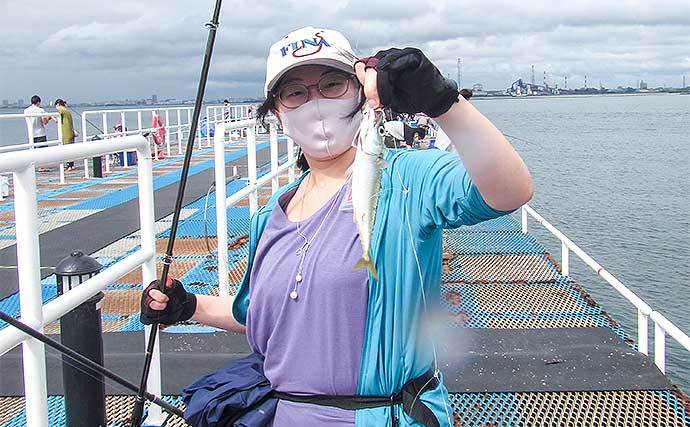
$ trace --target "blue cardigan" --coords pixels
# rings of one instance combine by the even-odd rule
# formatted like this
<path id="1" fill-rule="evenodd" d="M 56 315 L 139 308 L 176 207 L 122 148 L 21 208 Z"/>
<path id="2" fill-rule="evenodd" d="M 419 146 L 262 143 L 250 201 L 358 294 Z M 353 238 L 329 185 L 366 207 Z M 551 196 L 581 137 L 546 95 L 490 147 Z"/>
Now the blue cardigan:
<path id="1" fill-rule="evenodd" d="M 388 164 L 382 176 L 378 207 L 371 246 L 371 253 L 378 275 L 378 282 L 370 274 L 367 317 L 358 387 L 358 395 L 388 396 L 398 392 L 407 381 L 423 374 L 433 365 L 433 338 L 421 330 L 421 322 L 426 319 L 425 300 L 430 313 L 437 308 L 440 294 L 442 229 L 474 224 L 506 214 L 487 205 L 474 185 L 458 156 L 437 150 L 388 150 L 386 157 Z M 279 196 L 298 185 L 305 173 L 300 179 L 281 188 L 270 201 L 253 215 L 250 224 L 248 268 L 233 303 L 232 312 L 238 322 L 245 324 L 249 298 L 249 279 L 258 242 Z M 440 386 L 424 393 L 419 397 L 437 416 L 440 426 L 452 426 L 453 417 L 445 386 Z M 356 426 L 385 425 L 390 416 L 389 407 L 356 410 Z M 419 426 L 399 406 L 395 408 L 401 426 Z M 415 251 L 420 264 L 415 259 Z"/>

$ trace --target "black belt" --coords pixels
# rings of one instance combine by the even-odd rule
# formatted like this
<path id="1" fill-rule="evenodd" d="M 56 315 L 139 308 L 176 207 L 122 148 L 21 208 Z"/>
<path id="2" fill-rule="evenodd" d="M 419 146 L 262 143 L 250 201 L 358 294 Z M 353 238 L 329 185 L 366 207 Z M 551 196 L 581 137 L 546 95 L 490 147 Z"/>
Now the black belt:
<path id="1" fill-rule="evenodd" d="M 298 395 L 274 391 L 271 395 L 282 400 L 300 403 L 307 403 L 333 407 L 348 410 L 366 409 L 390 406 L 391 410 L 391 427 L 397 426 L 398 420 L 394 415 L 393 406 L 403 404 L 403 411 L 417 421 L 428 427 L 439 427 L 438 420 L 431 410 L 420 399 L 420 395 L 424 392 L 438 387 L 438 380 L 432 368 L 424 374 L 405 383 L 401 391 L 393 395 L 384 397 L 376 396 L 344 396 L 322 395 Z"/>

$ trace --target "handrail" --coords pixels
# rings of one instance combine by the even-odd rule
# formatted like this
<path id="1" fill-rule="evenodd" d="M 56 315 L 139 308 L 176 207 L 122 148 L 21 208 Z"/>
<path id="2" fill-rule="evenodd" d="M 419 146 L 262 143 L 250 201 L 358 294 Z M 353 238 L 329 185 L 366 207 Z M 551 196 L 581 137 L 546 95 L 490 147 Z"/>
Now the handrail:
<path id="1" fill-rule="evenodd" d="M 55 321 L 121 277 L 135 269 L 153 257 L 155 253 L 143 250 L 138 250 L 87 280 L 44 305 L 42 309 L 43 313 L 42 324 L 37 326 L 41 328 Z M 0 357 L 29 337 L 23 332 L 15 328 L 7 327 L 0 331 Z"/>
<path id="2" fill-rule="evenodd" d="M 523 205 L 521 212 L 521 223 L 522 233 L 528 233 L 528 215 L 533 217 L 543 226 L 561 241 L 562 251 L 562 258 L 561 267 L 564 275 L 568 276 L 569 264 L 569 251 L 573 252 L 599 275 L 604 279 L 636 308 L 638 312 L 638 350 L 648 356 L 648 322 L 650 318 L 654 323 L 654 361 L 661 372 L 665 374 L 665 336 L 669 335 L 690 353 L 690 337 L 660 313 L 654 310 L 645 302 L 580 248 L 566 236 L 528 205 Z"/>
<path id="3" fill-rule="evenodd" d="M 7 119 L 24 119 L 27 133 L 28 143 L 17 144 L 0 147 L 0 153 L 12 152 L 29 149 L 41 148 L 60 144 L 62 139 L 62 118 L 60 112 L 47 112 L 43 113 L 24 113 L 0 114 L 0 120 Z M 33 118 L 39 118 L 41 117 L 50 117 L 55 119 L 57 123 L 57 132 L 58 136 L 57 140 L 47 140 L 44 142 L 34 142 L 33 126 L 28 119 Z M 59 173 L 60 185 L 65 183 L 64 165 L 60 163 L 59 168 Z M 0 200 L 4 200 L 1 195 Z"/>
<path id="4" fill-rule="evenodd" d="M 142 271 L 142 283 L 148 283 L 155 279 L 155 241 L 152 161 L 149 143 L 143 136 L 137 135 L 89 144 L 73 144 L 57 147 L 0 154 L 0 173 L 12 172 L 13 176 L 17 265 L 21 321 L 37 330 L 59 318 L 123 275 L 141 265 Z M 87 156 L 97 156 L 120 150 L 135 150 L 140 159 L 138 166 L 138 185 L 139 215 L 141 234 L 141 249 L 44 305 L 42 299 L 40 272 L 40 250 L 39 243 L 35 168 L 40 165 Z M 43 343 L 11 327 L 0 330 L 0 356 L 21 343 L 23 347 L 23 367 L 26 425 L 30 427 L 47 427 L 47 396 L 45 350 Z M 156 348 L 151 369 L 152 375 L 148 389 L 160 396 L 160 360 L 158 347 Z M 150 326 L 144 333 L 150 333 Z"/>
<path id="5" fill-rule="evenodd" d="M 255 118 L 223 123 L 216 127 L 214 138 L 214 154 L 216 206 L 218 269 L 218 276 L 219 296 L 229 296 L 227 208 L 233 206 L 245 197 L 250 197 L 250 215 L 258 209 L 258 200 L 257 191 L 264 184 L 275 179 L 283 172 L 290 171 L 295 164 L 294 154 L 289 153 L 293 148 L 292 142 L 288 139 L 288 160 L 282 165 L 277 164 L 278 143 L 277 124 L 275 120 L 269 120 L 270 129 L 271 172 L 257 179 L 257 169 L 255 133 L 257 122 Z M 247 130 L 247 166 L 248 174 L 246 187 L 227 198 L 225 163 L 225 131 L 241 130 Z M 288 179 L 294 180 L 294 172 Z"/>

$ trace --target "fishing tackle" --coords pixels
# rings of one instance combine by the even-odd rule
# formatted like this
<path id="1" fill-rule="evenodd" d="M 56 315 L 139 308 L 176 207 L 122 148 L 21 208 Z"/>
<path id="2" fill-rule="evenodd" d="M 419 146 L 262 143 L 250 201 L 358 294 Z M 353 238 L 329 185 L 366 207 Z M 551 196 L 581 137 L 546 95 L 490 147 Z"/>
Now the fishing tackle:
<path id="1" fill-rule="evenodd" d="M 159 282 L 159 290 L 164 293 L 170 266 L 173 260 L 173 249 L 181 212 L 186 185 L 190 167 L 192 153 L 203 100 L 212 55 L 216 32 L 218 27 L 222 0 L 216 0 L 212 19 L 206 26 L 209 32 L 206 47 L 193 113 L 192 121 L 190 125 L 189 136 L 186 148 L 177 195 L 166 252 L 164 257 L 163 266 Z M 131 427 L 141 427 L 145 400 L 144 399 L 158 328 L 158 323 L 152 323 L 146 350 L 146 355 L 137 397 L 132 411 L 131 422 Z"/>

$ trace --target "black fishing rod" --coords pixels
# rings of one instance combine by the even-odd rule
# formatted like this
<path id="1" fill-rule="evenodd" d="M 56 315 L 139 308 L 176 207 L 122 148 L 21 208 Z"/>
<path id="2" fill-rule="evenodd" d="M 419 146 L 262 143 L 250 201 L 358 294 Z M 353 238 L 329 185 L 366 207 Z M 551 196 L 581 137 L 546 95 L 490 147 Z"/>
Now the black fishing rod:
<path id="1" fill-rule="evenodd" d="M 0 311 L 0 320 L 5 322 L 32 337 L 53 348 L 62 354 L 68 357 L 83 368 L 90 371 L 101 374 L 133 392 L 138 392 L 137 386 L 127 380 L 68 347 L 48 337 L 44 334 L 34 329 L 4 312 Z M 158 397 L 145 391 L 144 397 L 155 404 L 167 411 L 182 418 L 183 416 L 183 411 Z"/>
<path id="2" fill-rule="evenodd" d="M 195 137 L 206 85 L 215 38 L 216 32 L 218 26 L 222 0 L 216 0 L 212 21 L 206 24 L 209 31 L 195 103 L 192 121 L 190 125 L 189 136 L 182 169 L 168 242 L 161 275 L 158 284 L 158 288 L 161 292 L 165 292 L 165 286 L 171 264 L 173 260 L 173 249 L 182 207 L 184 195 L 194 144 Z M 151 324 L 150 333 L 146 351 L 146 356 L 138 394 L 131 414 L 131 427 L 141 427 L 145 399 L 144 399 L 158 328 L 158 322 Z"/>

